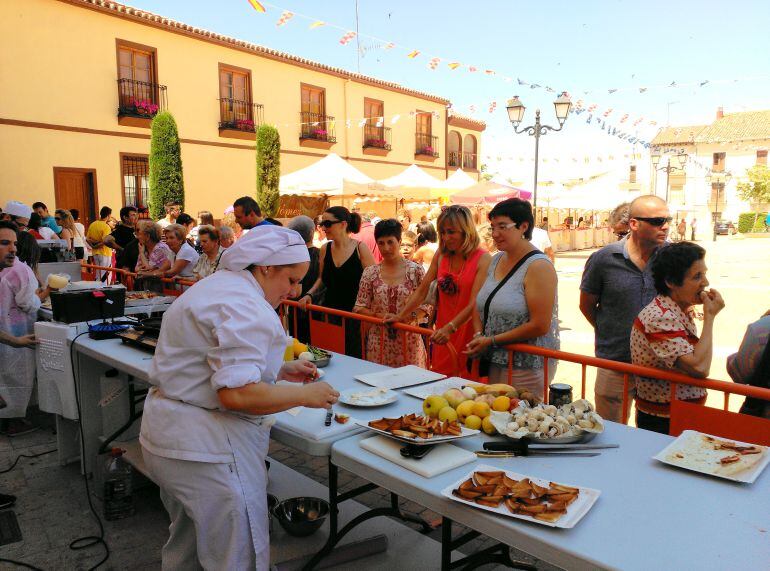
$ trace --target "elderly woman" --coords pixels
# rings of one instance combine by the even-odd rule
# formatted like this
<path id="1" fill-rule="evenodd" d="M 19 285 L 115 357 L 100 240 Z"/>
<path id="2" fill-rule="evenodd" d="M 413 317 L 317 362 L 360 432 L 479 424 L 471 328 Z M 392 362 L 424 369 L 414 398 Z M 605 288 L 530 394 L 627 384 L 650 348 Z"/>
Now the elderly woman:
<path id="1" fill-rule="evenodd" d="M 630 344 L 632 364 L 680 372 L 700 379 L 708 376 L 712 360 L 714 318 L 725 307 L 722 297 L 715 289 L 707 290 L 709 282 L 706 276 L 705 249 L 690 242 L 680 242 L 661 249 L 652 262 L 652 270 L 657 296 L 639 314 L 631 331 Z M 636 377 L 636 392 L 637 427 L 668 434 L 670 421 L 670 388 L 668 382 L 644 377 Z M 677 388 L 677 398 L 699 404 L 705 404 L 707 391 L 703 388 L 679 384 Z M 694 306 L 703 304 L 704 321 L 700 337 L 693 319 Z"/>
<path id="2" fill-rule="evenodd" d="M 170 268 L 163 273 L 165 277 L 193 278 L 193 269 L 198 261 L 199 255 L 186 239 L 187 232 L 185 226 L 174 223 L 169 225 L 163 230 L 166 240 L 166 244 L 169 248 L 174 256 L 174 258 Z"/>
<path id="3" fill-rule="evenodd" d="M 530 242 L 534 225 L 533 210 L 528 202 L 515 198 L 500 202 L 489 212 L 492 236 L 498 251 L 490 263 L 485 282 L 478 292 L 473 315 L 473 339 L 469 342 L 466 352 L 470 357 L 483 358 L 484 368 L 480 373 L 488 373 L 489 383 L 506 383 L 525 389 L 542 398 L 544 394 L 544 361 L 542 357 L 519 352 L 514 354 L 510 380 L 508 373 L 510 353 L 501 347 L 514 343 L 524 343 L 551 349 L 559 349 L 557 291 L 557 274 L 550 259 Z M 549 363 L 549 380 L 553 378 L 555 371 L 555 361 Z"/>
<path id="4" fill-rule="evenodd" d="M 380 263 L 366 268 L 362 276 L 354 312 L 364 315 L 385 319 L 393 317 L 400 312 L 408 298 L 419 286 L 426 273 L 420 264 L 404 259 L 401 250 L 402 225 L 395 218 L 378 221 L 374 230 L 374 236 L 379 250 L 383 258 Z M 427 360 L 425 345 L 420 338 L 420 334 L 408 333 L 390 328 L 376 326 L 369 329 L 366 345 L 366 359 L 393 367 L 411 364 L 425 368 Z M 412 320 L 412 324 L 418 324 L 430 311 L 430 307 L 422 305 Z"/>
<path id="5" fill-rule="evenodd" d="M 609 225 L 616 237 L 620 240 L 630 232 L 629 222 L 630 216 L 630 203 L 626 202 L 619 205 L 610 213 L 609 220 Z"/>
<path id="6" fill-rule="evenodd" d="M 157 291 L 162 291 L 162 284 L 156 279 L 151 278 L 161 278 L 171 266 L 174 255 L 166 243 L 161 241 L 161 226 L 151 220 L 140 220 L 137 224 L 137 239 L 139 243 L 139 256 L 136 269 L 139 278 L 143 279 L 143 287 Z"/>
<path id="7" fill-rule="evenodd" d="M 452 205 L 443 209 L 438 219 L 439 240 L 438 255 L 434 256 L 425 277 L 420 286 L 410 297 L 396 316 L 385 321 L 411 322 L 416 316 L 416 310 L 425 300 L 433 280 L 437 282 L 437 303 L 435 329 L 433 336 L 432 369 L 448 375 L 457 374 L 451 351 L 442 345 L 451 344 L 456 353 L 461 375 L 466 369 L 461 355 L 474 333 L 470 319 L 478 291 L 484 281 L 491 257 L 480 246 L 480 240 L 469 208 L 459 205 Z"/>
<path id="8" fill-rule="evenodd" d="M 358 293 L 360 280 L 364 269 L 376 263 L 372 253 L 366 245 L 350 236 L 360 230 L 361 218 L 357 213 L 351 213 L 346 207 L 335 206 L 326 210 L 322 216 L 321 226 L 329 241 L 320 248 L 319 257 L 319 276 L 314 284 L 307 290 L 305 295 L 298 300 L 302 309 L 306 310 L 309 303 L 325 288 L 324 298 L 321 305 L 348 312 L 352 312 Z M 360 326 L 355 321 L 347 319 L 345 329 L 345 351 L 348 356 L 361 357 Z M 334 323 L 340 321 L 330 317 L 329 322 Z"/>
<path id="9" fill-rule="evenodd" d="M 273 226 L 256 227 L 222 255 L 221 269 L 183 294 L 163 316 L 163 326 L 149 372 L 152 385 L 144 405 L 140 439 L 145 464 L 153 480 L 159 485 L 161 498 L 170 516 L 170 536 L 162 551 L 163 568 L 188 569 L 269 569 L 268 515 L 266 497 L 267 470 L 265 465 L 273 414 L 298 406 L 316 409 L 330 408 L 337 400 L 340 394 L 325 382 L 314 382 L 318 372 L 312 362 L 301 360 L 282 362 L 287 338 L 275 309 L 281 301 L 295 295 L 308 266 L 308 251 L 302 239 L 295 231 Z M 293 384 L 275 384 L 282 379 Z M 323 410 L 318 424 L 323 425 Z"/>
<path id="10" fill-rule="evenodd" d="M 208 225 L 202 225 L 198 227 L 198 238 L 202 251 L 192 271 L 195 279 L 200 280 L 210 275 L 215 272 L 221 255 L 224 250 L 219 246 L 219 232 L 214 226 Z"/>
<path id="11" fill-rule="evenodd" d="M 226 249 L 230 247 L 234 244 L 235 240 L 235 235 L 233 229 L 228 226 L 222 225 L 218 229 L 220 237 L 219 244 L 221 248 Z"/>

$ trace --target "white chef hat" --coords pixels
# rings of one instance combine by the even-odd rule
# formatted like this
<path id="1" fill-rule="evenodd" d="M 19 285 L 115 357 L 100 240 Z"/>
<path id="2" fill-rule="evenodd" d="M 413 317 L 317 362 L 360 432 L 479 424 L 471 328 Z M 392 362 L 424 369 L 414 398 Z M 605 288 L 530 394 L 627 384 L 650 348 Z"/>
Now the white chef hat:
<path id="1" fill-rule="evenodd" d="M 6 204 L 3 210 L 3 212 L 10 215 L 29 219 L 33 211 L 32 208 L 21 202 L 13 200 L 9 200 Z"/>
<path id="2" fill-rule="evenodd" d="M 253 264 L 265 266 L 285 265 L 310 261 L 309 254 L 307 246 L 301 236 L 296 231 L 283 227 L 270 224 L 265 224 L 254 228 L 244 235 L 232 246 L 225 250 L 220 261 L 220 267 L 233 271 L 238 271 L 244 269 Z"/>

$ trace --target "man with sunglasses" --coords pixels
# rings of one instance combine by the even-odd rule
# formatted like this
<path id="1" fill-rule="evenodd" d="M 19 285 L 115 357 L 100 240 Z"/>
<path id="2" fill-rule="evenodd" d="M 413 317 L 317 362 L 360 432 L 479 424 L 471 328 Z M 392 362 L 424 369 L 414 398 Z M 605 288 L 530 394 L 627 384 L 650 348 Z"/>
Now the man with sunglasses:
<path id="1" fill-rule="evenodd" d="M 630 363 L 630 333 L 634 320 L 642 309 L 653 300 L 656 294 L 650 263 L 658 250 L 666 243 L 671 219 L 667 204 L 656 195 L 638 197 L 629 206 L 629 234 L 620 240 L 610 244 L 593 253 L 586 263 L 580 287 L 580 310 L 595 329 L 595 353 L 596 357 Z M 624 418 L 622 409 L 623 397 L 623 374 L 598 368 L 595 389 L 595 402 L 598 413 L 605 419 L 625 423 L 628 419 L 628 410 Z M 633 393 L 633 381 L 629 381 L 629 409 Z"/>

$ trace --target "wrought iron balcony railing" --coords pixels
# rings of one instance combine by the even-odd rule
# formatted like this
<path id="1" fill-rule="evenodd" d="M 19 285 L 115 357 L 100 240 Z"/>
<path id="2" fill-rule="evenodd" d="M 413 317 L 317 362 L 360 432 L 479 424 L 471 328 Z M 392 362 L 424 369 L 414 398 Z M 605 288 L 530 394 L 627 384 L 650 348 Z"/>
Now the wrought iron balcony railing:
<path id="1" fill-rule="evenodd" d="M 439 157 L 438 146 L 438 137 L 430 134 L 417 132 L 415 135 L 415 154 L 431 156 L 435 158 Z"/>
<path id="2" fill-rule="evenodd" d="M 220 98 L 220 116 L 219 129 L 230 129 L 248 132 L 253 132 L 263 123 L 263 105 L 229 98 Z"/>
<path id="3" fill-rule="evenodd" d="M 476 169 L 477 165 L 476 161 L 477 157 L 476 153 L 467 152 L 463 152 L 463 168 L 468 169 Z"/>
<path id="4" fill-rule="evenodd" d="M 332 143 L 336 143 L 335 121 L 334 117 L 311 112 L 300 112 L 301 122 L 300 139 L 310 139 Z"/>
<path id="5" fill-rule="evenodd" d="M 118 116 L 127 116 L 145 118 L 152 118 L 159 112 L 166 109 L 166 86 L 153 83 L 122 78 L 118 80 L 118 91 L 119 99 Z"/>
<path id="6" fill-rule="evenodd" d="M 366 124 L 363 128 L 363 148 L 376 148 L 390 151 L 392 149 L 391 144 L 391 129 L 387 127 L 379 127 L 375 125 Z"/>
<path id="7" fill-rule="evenodd" d="M 462 167 L 462 154 L 458 151 L 449 151 L 447 158 L 447 165 L 450 167 Z"/>

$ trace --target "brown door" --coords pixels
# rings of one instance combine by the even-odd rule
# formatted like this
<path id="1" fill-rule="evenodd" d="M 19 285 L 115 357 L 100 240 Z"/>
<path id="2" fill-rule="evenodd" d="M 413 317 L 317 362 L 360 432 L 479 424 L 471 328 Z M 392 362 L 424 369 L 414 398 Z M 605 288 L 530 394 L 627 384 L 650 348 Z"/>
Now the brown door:
<path id="1" fill-rule="evenodd" d="M 56 208 L 70 209 L 74 208 L 79 210 L 81 223 L 86 227 L 97 218 L 96 213 L 96 196 L 95 171 L 87 169 L 54 168 Z"/>

